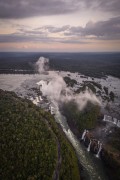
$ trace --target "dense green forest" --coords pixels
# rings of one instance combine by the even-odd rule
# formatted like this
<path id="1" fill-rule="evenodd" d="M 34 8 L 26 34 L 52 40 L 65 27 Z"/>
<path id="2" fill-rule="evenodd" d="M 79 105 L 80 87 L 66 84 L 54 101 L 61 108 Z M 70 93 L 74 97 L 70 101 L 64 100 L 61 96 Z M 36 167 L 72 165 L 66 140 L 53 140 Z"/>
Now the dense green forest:
<path id="1" fill-rule="evenodd" d="M 63 78 L 68 87 L 70 87 L 68 86 L 72 87 L 77 84 L 77 81 L 73 79 L 71 79 L 71 78 L 66 76 L 66 77 Z"/>
<path id="2" fill-rule="evenodd" d="M 99 96 L 100 96 L 105 100 L 110 101 L 114 101 L 115 97 L 115 95 L 113 91 L 110 91 L 109 93 L 108 87 L 104 86 L 103 88 L 102 85 L 94 81 L 83 81 L 83 84 L 82 82 L 80 88 L 79 86 L 77 90 L 75 90 L 75 93 L 80 94 L 78 93 L 83 92 L 87 89 L 91 91 L 93 91 L 91 92 L 97 95 L 99 94 Z M 97 87 L 99 90 L 96 90 Z M 105 94 L 103 94 L 104 91 Z"/>
<path id="3" fill-rule="evenodd" d="M 65 180 L 79 180 L 80 178 L 78 162 L 76 155 L 73 148 L 66 138 L 61 129 L 55 121 L 53 117 L 50 113 L 46 112 L 33 104 L 31 101 L 17 97 L 16 93 L 0 90 L 0 125 L 1 123 L 0 130 L 1 134 L 0 139 L 1 144 L 0 151 L 0 179 L 8 180 L 13 179 L 17 180 L 22 179 L 34 180 L 37 179 L 57 179 L 57 178 Z"/>
<path id="4" fill-rule="evenodd" d="M 76 128 L 74 129 L 78 129 L 79 132 L 83 132 L 84 129 L 91 129 L 95 127 L 98 116 L 99 118 L 100 112 L 100 108 L 99 106 L 94 104 L 90 102 L 87 103 L 86 107 L 82 110 L 80 111 L 78 108 L 78 107 L 75 102 L 72 101 L 68 103 L 64 103 L 64 105 L 62 107 L 62 113 L 66 116 L 68 123 L 69 124 L 71 124 L 69 125 Z"/>
<path id="5" fill-rule="evenodd" d="M 9 74 L 9 73 L 16 74 L 32 74 L 36 73 L 35 68 L 35 62 L 42 56 L 49 59 L 50 61 L 49 60 L 50 69 L 62 71 L 78 72 L 87 76 L 95 77 L 102 78 L 100 77 L 105 77 L 107 75 L 111 75 L 120 78 L 120 53 L 53 53 L 45 53 L 31 52 L 27 53 L 23 52 L 11 52 L 3 53 L 1 51 L 0 56 L 0 74 L 6 73 Z"/>

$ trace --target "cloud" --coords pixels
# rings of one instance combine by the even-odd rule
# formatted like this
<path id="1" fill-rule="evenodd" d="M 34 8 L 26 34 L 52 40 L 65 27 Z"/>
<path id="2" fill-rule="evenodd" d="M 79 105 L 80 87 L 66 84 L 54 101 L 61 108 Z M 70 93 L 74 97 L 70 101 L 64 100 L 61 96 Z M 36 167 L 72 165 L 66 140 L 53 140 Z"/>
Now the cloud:
<path id="1" fill-rule="evenodd" d="M 70 25 L 66 25 L 66 26 L 59 27 L 49 26 L 45 26 L 44 29 L 48 31 L 50 33 L 58 33 L 63 32 L 69 29 L 70 27 Z"/>
<path id="2" fill-rule="evenodd" d="M 44 0 L 20 0 L 18 1 L 14 0 L 8 1 L 10 0 L 1 0 L 0 3 L 0 18 L 23 18 L 37 16 L 51 15 L 62 14 L 70 13 L 76 11 L 78 7 L 77 4 L 80 3 L 75 0 L 69 0 L 71 1 L 65 0 Z"/>
<path id="3" fill-rule="evenodd" d="M 42 37 L 38 36 L 29 35 L 12 34 L 8 34 L 10 35 L 0 35 L 0 43 L 10 43 L 17 42 L 15 43 L 27 42 L 32 42 L 36 43 L 34 42 L 41 43 L 58 43 L 73 44 L 86 44 L 90 42 L 84 42 L 83 40 L 68 38 L 70 37 L 66 38 L 62 38 L 50 37 L 44 36 L 46 37 L 40 36 Z"/>
<path id="4" fill-rule="evenodd" d="M 98 2 L 98 8 L 101 10 L 110 12 L 114 12 L 116 14 L 120 14 L 119 11 L 120 13 L 120 1 L 118 0 L 98 0 L 99 4 Z"/>
<path id="5" fill-rule="evenodd" d="M 41 16 L 56 15 L 72 13 L 77 11 L 81 11 L 90 9 L 95 10 L 105 11 L 111 12 L 117 14 L 119 13 L 120 5 L 120 1 L 118 0 L 91 0 L 93 1 L 87 0 L 18 0 L 10 0 L 12 1 L 6 0 L 1 0 L 0 3 L 0 17 L 1 19 L 4 18 L 8 19 L 13 18 L 13 19 L 30 17 L 37 16 Z"/>
<path id="6" fill-rule="evenodd" d="M 79 44 L 86 44 L 90 43 L 90 40 L 120 40 L 120 17 L 116 17 L 108 20 L 104 21 L 95 22 L 95 23 L 91 21 L 87 23 L 85 27 L 77 26 L 72 26 L 68 25 L 60 27 L 50 26 L 42 26 L 35 29 L 26 29 L 25 27 L 21 28 L 18 28 L 18 32 L 11 34 L 4 35 L 0 35 L 0 42 L 41 42 L 50 43 L 55 42 L 60 43 Z"/>
<path id="7" fill-rule="evenodd" d="M 120 10 L 120 0 L 91 0 L 93 1 L 87 0 L 82 0 L 84 1 L 80 0 L 83 2 L 83 7 L 86 9 L 91 9 L 97 11 L 112 12 L 110 13 L 116 14 L 120 14 L 119 12 Z"/>
<path id="8" fill-rule="evenodd" d="M 44 42 L 48 43 L 53 41 L 55 40 L 49 37 L 45 36 L 38 34 L 40 35 L 36 34 L 38 35 L 33 34 L 35 35 L 31 34 L 33 35 L 29 34 L 30 35 L 23 33 L 12 33 L 14 34 L 0 35 L 0 43 L 6 43 L 19 42 L 17 43 L 24 42 Z"/>
<path id="9" fill-rule="evenodd" d="M 76 37 L 74 36 L 83 37 L 89 39 L 103 39 L 107 40 L 120 39 L 120 17 L 114 17 L 116 18 L 112 18 L 106 21 L 92 22 L 93 21 L 88 22 L 84 28 L 79 26 L 77 27 L 71 27 L 67 33 L 64 34 L 67 36 L 71 36 Z"/>
<path id="10" fill-rule="evenodd" d="M 120 36 L 120 17 L 114 17 L 116 18 L 112 18 L 107 21 L 101 21 L 94 23 L 91 22 L 87 23 L 85 28 L 83 34 L 88 35 L 94 35 L 100 37 L 98 36 L 106 37 L 106 36 L 110 37 L 118 35 Z"/>

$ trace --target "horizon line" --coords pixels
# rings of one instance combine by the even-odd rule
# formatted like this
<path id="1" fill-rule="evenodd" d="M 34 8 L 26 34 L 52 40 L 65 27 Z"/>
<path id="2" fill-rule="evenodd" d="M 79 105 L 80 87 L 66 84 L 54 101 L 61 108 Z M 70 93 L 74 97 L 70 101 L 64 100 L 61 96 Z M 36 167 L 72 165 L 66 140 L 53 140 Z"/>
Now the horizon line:
<path id="1" fill-rule="evenodd" d="M 71 52 L 67 51 L 59 51 L 61 52 L 57 51 L 52 51 L 54 52 L 48 51 L 0 51 L 0 53 L 120 53 L 120 51 L 75 51 Z"/>

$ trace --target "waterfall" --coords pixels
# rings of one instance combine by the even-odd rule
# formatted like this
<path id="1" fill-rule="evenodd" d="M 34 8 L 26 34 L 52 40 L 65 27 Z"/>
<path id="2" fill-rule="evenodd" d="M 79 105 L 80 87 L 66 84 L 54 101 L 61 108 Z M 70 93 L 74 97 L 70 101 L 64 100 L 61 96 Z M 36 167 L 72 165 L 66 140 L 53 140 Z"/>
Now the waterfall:
<path id="1" fill-rule="evenodd" d="M 100 141 L 98 141 L 98 146 L 99 148 Z"/>
<path id="2" fill-rule="evenodd" d="M 43 101 L 42 96 L 38 96 L 40 97 L 40 101 Z"/>
<path id="3" fill-rule="evenodd" d="M 104 114 L 104 116 L 103 121 L 107 120 L 106 119 Z"/>
<path id="4" fill-rule="evenodd" d="M 120 120 L 118 120 L 117 125 L 117 127 L 120 127 Z"/>
<path id="5" fill-rule="evenodd" d="M 117 119 L 115 118 L 113 118 L 113 123 L 117 125 Z"/>
<path id="6" fill-rule="evenodd" d="M 85 142 L 86 137 L 85 135 L 83 141 Z"/>
<path id="7" fill-rule="evenodd" d="M 119 120 L 116 118 L 106 115 L 104 115 L 103 121 L 105 121 L 111 123 L 112 123 L 118 127 L 120 127 L 120 120 Z"/>
<path id="8" fill-rule="evenodd" d="M 99 146 L 98 153 L 96 155 L 97 158 L 99 158 L 99 155 L 102 149 L 102 142 L 101 144 L 98 140 Z"/>
<path id="9" fill-rule="evenodd" d="M 87 149 L 87 150 L 89 153 L 90 149 L 92 141 L 90 139 L 90 142 Z"/>
<path id="10" fill-rule="evenodd" d="M 66 135 L 66 136 L 68 139 L 72 144 L 75 149 L 78 159 L 83 167 L 83 172 L 86 179 L 93 180 L 106 180 L 106 178 L 104 178 L 104 173 L 102 176 L 101 169 L 102 168 L 97 167 L 93 160 L 87 151 L 85 151 L 81 144 L 77 139 L 76 137 L 70 129 L 67 123 L 67 122 L 66 118 L 62 115 L 59 109 L 58 102 L 56 100 L 49 98 L 51 99 L 48 99 L 50 104 L 49 108 L 51 111 L 51 106 L 53 107 L 54 113 L 56 115 L 54 115 L 56 122 L 60 124 L 62 129 Z M 86 138 L 86 133 L 88 133 L 89 132 L 85 129 L 81 137 L 81 140 L 85 140 L 83 139 Z"/>
<path id="11" fill-rule="evenodd" d="M 54 113 L 54 107 L 50 106 L 50 111 L 53 116 Z"/>
<path id="12" fill-rule="evenodd" d="M 86 133 L 87 132 L 86 129 L 85 129 L 82 135 L 81 141 L 82 140 L 84 140 Z"/>

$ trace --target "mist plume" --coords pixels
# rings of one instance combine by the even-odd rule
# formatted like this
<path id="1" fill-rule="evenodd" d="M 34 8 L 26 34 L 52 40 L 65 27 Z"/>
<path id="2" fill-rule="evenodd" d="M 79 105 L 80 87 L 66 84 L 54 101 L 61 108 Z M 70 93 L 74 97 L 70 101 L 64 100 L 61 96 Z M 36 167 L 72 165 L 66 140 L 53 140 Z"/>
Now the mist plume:
<path id="1" fill-rule="evenodd" d="M 49 60 L 49 59 L 42 57 L 40 57 L 36 63 L 35 66 L 36 69 L 40 74 L 46 72 L 44 71 L 48 71 L 49 65 L 48 66 Z"/>
<path id="2" fill-rule="evenodd" d="M 43 58 L 45 57 L 40 57 L 38 61 L 36 62 L 36 66 L 39 72 L 39 73 L 43 73 L 47 71 L 48 73 L 46 76 L 46 80 L 42 80 L 36 84 L 40 85 L 40 90 L 41 90 L 43 95 L 48 97 L 47 98 L 52 102 L 52 101 L 56 101 L 59 105 L 59 103 L 66 103 L 72 101 L 74 101 L 77 105 L 79 110 L 82 110 L 87 104 L 90 100 L 91 103 L 100 105 L 101 104 L 99 100 L 96 96 L 96 95 L 91 92 L 92 91 L 86 90 L 84 93 L 82 92 L 78 94 L 74 94 L 72 90 L 68 87 L 67 86 L 63 78 L 58 72 L 54 71 L 48 71 L 48 69 L 49 59 Z"/>

